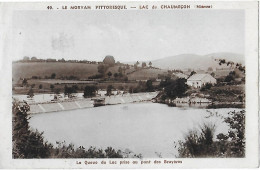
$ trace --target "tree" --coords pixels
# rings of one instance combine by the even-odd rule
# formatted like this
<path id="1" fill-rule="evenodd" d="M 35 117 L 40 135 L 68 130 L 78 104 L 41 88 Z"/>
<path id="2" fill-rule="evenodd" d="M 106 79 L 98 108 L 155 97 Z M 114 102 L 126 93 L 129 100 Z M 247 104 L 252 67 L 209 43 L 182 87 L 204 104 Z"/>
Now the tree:
<path id="1" fill-rule="evenodd" d="M 121 79 L 123 77 L 123 73 L 119 73 L 118 75 Z"/>
<path id="2" fill-rule="evenodd" d="M 212 85 L 211 83 L 207 83 L 199 90 L 202 91 L 203 91 L 211 89 Z"/>
<path id="3" fill-rule="evenodd" d="M 128 77 L 126 75 L 123 80 L 126 82 L 128 81 Z"/>
<path id="4" fill-rule="evenodd" d="M 138 68 L 137 64 L 134 64 L 134 69 L 137 70 Z"/>
<path id="5" fill-rule="evenodd" d="M 118 69 L 118 72 L 121 73 L 122 73 L 123 69 L 122 70 L 121 65 Z"/>
<path id="6" fill-rule="evenodd" d="M 229 75 L 226 76 L 224 81 L 227 82 L 231 82 L 235 80 L 236 73 L 233 71 L 232 70 L 229 74 Z"/>
<path id="7" fill-rule="evenodd" d="M 108 55 L 104 58 L 103 63 L 109 65 L 110 66 L 114 66 L 115 64 L 115 60 L 113 56 Z"/>
<path id="8" fill-rule="evenodd" d="M 65 85 L 64 90 L 64 94 L 67 95 L 69 96 L 67 97 L 71 97 L 72 92 L 73 93 L 77 93 L 78 88 L 77 85 L 73 85 L 72 87 L 67 87 L 69 86 Z"/>
<path id="9" fill-rule="evenodd" d="M 28 84 L 28 82 L 26 78 L 24 78 L 22 82 L 22 86 L 27 86 Z"/>
<path id="10" fill-rule="evenodd" d="M 107 91 L 106 95 L 109 96 L 113 93 L 112 92 L 113 86 L 112 85 L 108 85 L 107 87 Z"/>
<path id="11" fill-rule="evenodd" d="M 50 86 L 52 92 L 54 88 L 54 85 L 52 84 Z"/>
<path id="12" fill-rule="evenodd" d="M 37 59 L 34 55 L 32 58 L 31 56 L 31 61 L 37 61 Z"/>
<path id="13" fill-rule="evenodd" d="M 213 71 L 210 75 L 213 77 L 215 77 L 215 73 Z"/>
<path id="14" fill-rule="evenodd" d="M 234 77 L 232 75 L 228 75 L 226 76 L 224 81 L 226 82 L 230 82 L 234 81 Z"/>
<path id="15" fill-rule="evenodd" d="M 152 62 L 150 60 L 149 64 L 150 68 L 152 66 Z"/>
<path id="16" fill-rule="evenodd" d="M 213 68 L 212 67 L 208 67 L 208 71 L 211 72 L 213 71 Z"/>
<path id="17" fill-rule="evenodd" d="M 152 80 L 148 80 L 146 83 L 146 91 L 150 92 L 154 91 L 154 86 L 153 88 Z"/>
<path id="18" fill-rule="evenodd" d="M 54 91 L 55 94 L 60 94 L 61 89 L 60 88 L 56 88 Z"/>
<path id="19" fill-rule="evenodd" d="M 29 61 L 31 59 L 27 56 L 24 56 L 23 59 L 23 61 Z"/>
<path id="20" fill-rule="evenodd" d="M 135 87 L 131 86 L 129 88 L 129 93 L 133 93 L 134 88 Z"/>
<path id="21" fill-rule="evenodd" d="M 140 64 L 138 60 L 136 63 L 137 66 Z"/>
<path id="22" fill-rule="evenodd" d="M 142 68 L 146 67 L 146 63 L 144 62 L 142 62 Z"/>
<path id="23" fill-rule="evenodd" d="M 53 73 L 51 75 L 51 79 L 55 79 L 56 75 L 57 74 Z"/>
<path id="24" fill-rule="evenodd" d="M 185 96 L 186 90 L 187 92 L 188 87 L 186 83 L 186 79 L 182 78 L 179 78 L 175 80 L 169 79 L 171 78 L 166 78 L 166 80 L 161 82 L 160 85 L 161 88 L 164 88 L 164 92 L 166 96 L 167 97 L 173 99 L 175 99 L 177 97 L 181 97 Z"/>
<path id="25" fill-rule="evenodd" d="M 126 67 L 125 65 L 122 69 L 123 73 L 124 74 L 125 74 L 126 68 Z"/>
<path id="26" fill-rule="evenodd" d="M 99 64 L 98 67 L 98 72 L 103 75 L 104 75 L 107 69 L 105 65 L 103 64 Z"/>
<path id="27" fill-rule="evenodd" d="M 116 80 L 119 75 L 118 73 L 114 73 L 114 77 Z"/>
<path id="28" fill-rule="evenodd" d="M 92 97 L 96 95 L 97 87 L 95 86 L 86 86 L 84 90 L 84 96 L 83 94 L 84 98 L 91 97 Z"/>
<path id="29" fill-rule="evenodd" d="M 195 74 L 197 73 L 194 71 L 192 71 L 189 76 L 190 77 Z"/>
<path id="30" fill-rule="evenodd" d="M 30 98 L 33 98 L 34 94 L 34 92 L 32 88 L 31 87 L 27 94 Z"/>
<path id="31" fill-rule="evenodd" d="M 243 66 L 243 65 L 239 63 L 235 63 L 231 61 L 227 61 L 224 59 L 215 59 L 215 61 L 218 61 L 219 65 L 226 64 L 226 65 L 231 67 L 232 69 L 233 66 L 242 72 L 245 73 L 245 66 Z"/>
<path id="32" fill-rule="evenodd" d="M 107 74 L 109 77 L 109 79 L 112 75 L 113 74 L 109 71 Z"/>
<path id="33" fill-rule="evenodd" d="M 49 150 L 52 146 L 44 141 L 42 134 L 44 134 L 37 131 L 31 131 L 30 128 L 28 120 L 29 120 L 29 117 L 27 113 L 30 109 L 29 105 L 26 103 L 18 103 L 18 102 L 14 100 L 13 102 L 12 111 L 13 115 L 12 130 L 12 143 L 13 147 L 12 152 L 13 158 L 45 158 L 49 157 L 50 153 Z"/>

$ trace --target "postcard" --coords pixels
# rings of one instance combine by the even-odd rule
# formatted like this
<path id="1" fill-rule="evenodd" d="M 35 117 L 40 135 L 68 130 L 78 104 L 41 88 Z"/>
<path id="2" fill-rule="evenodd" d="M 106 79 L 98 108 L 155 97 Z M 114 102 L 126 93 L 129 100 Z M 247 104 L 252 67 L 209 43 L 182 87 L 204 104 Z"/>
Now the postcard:
<path id="1" fill-rule="evenodd" d="M 76 168 L 80 169 L 105 168 L 140 168 L 144 169 L 163 168 L 257 168 L 259 159 L 258 128 L 258 56 L 259 52 L 258 39 L 258 1 L 252 1 L 137 1 L 99 1 L 69 2 L 24 2 L 16 3 L 6 2 L 0 4 L 1 30 L 1 78 L 0 151 L 0 168 L 46 169 L 55 168 Z"/>

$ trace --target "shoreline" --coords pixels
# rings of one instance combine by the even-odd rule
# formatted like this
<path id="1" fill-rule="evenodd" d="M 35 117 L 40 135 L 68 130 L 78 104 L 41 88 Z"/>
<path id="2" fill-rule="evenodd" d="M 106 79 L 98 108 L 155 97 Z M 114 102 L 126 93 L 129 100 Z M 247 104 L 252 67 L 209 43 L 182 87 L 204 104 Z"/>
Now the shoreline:
<path id="1" fill-rule="evenodd" d="M 73 110 L 87 108 L 91 108 L 95 107 L 94 104 L 94 100 L 97 99 L 104 99 L 104 104 L 101 105 L 112 105 L 123 104 L 139 102 L 148 101 L 152 101 L 152 99 L 158 95 L 158 92 L 148 92 L 146 93 L 138 93 L 122 95 L 109 96 L 101 97 L 97 97 L 82 99 L 77 99 L 58 101 L 54 101 L 38 103 L 29 103 L 30 109 L 29 114 L 45 113 L 63 111 L 69 110 Z"/>

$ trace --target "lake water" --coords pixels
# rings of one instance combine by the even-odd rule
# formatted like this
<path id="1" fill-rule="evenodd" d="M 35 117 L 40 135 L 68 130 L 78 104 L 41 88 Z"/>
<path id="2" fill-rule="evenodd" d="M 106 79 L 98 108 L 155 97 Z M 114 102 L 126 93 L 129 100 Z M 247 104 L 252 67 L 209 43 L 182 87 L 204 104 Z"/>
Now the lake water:
<path id="1" fill-rule="evenodd" d="M 44 138 L 53 144 L 57 141 L 66 141 L 67 144 L 72 143 L 76 146 L 83 146 L 86 148 L 93 146 L 104 149 L 109 146 L 123 151 L 127 149 L 137 154 L 141 153 L 143 157 L 150 158 L 156 158 L 159 154 L 163 157 L 175 157 L 178 153 L 174 143 L 184 138 L 188 131 L 198 128 L 205 123 L 216 124 L 215 136 L 221 132 L 226 133 L 228 128 L 227 126 L 220 117 L 216 117 L 205 118 L 210 114 L 206 111 L 217 112 L 221 115 L 226 115 L 229 111 L 238 109 L 205 109 L 169 107 L 165 104 L 149 103 L 136 103 L 105 106 L 99 107 L 59 112 L 36 114 L 29 120 L 32 128 L 37 129 L 41 132 L 44 131 Z"/>

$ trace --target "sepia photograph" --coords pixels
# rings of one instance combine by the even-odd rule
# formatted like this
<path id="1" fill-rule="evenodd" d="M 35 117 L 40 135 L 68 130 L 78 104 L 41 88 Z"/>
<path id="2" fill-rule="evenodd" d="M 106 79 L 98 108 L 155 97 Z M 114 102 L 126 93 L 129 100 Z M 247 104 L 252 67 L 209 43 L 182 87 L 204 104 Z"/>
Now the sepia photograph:
<path id="1" fill-rule="evenodd" d="M 186 158 L 205 158 L 209 159 L 220 158 L 247 158 L 247 132 L 248 100 L 247 82 L 253 82 L 248 78 L 247 51 L 247 14 L 244 9 L 214 9 L 214 4 L 191 5 L 185 2 L 180 5 L 160 3 L 153 6 L 151 2 L 143 5 L 115 3 L 113 5 L 104 3 L 77 5 L 55 3 L 42 5 L 44 9 L 13 10 L 11 20 L 11 88 L 11 131 L 12 139 L 11 150 L 12 160 L 77 159 L 76 164 L 95 164 L 95 159 L 109 160 L 108 164 L 126 164 L 129 159 L 139 160 L 140 168 L 152 163 L 149 159 L 158 159 L 161 164 L 182 164 Z M 116 158 L 124 161 L 115 161 L 109 158 Z"/>

